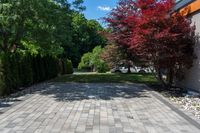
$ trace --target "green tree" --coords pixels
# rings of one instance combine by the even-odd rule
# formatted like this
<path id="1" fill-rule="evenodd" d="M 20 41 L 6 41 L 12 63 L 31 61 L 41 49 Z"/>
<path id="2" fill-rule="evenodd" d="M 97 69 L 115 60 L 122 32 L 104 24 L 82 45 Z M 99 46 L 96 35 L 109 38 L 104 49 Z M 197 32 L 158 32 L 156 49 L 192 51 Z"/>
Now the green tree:
<path id="1" fill-rule="evenodd" d="M 96 46 L 93 50 L 92 52 L 89 52 L 83 55 L 81 59 L 81 63 L 80 61 L 78 68 L 81 69 L 88 69 L 86 70 L 90 69 L 92 71 L 102 72 L 106 72 L 108 69 L 108 65 L 102 60 L 100 56 L 102 52 L 104 49 L 101 48 L 101 46 Z"/>
<path id="2" fill-rule="evenodd" d="M 84 1 L 85 0 L 74 0 L 72 3 L 72 4 L 74 7 L 76 11 L 81 12 L 87 9 L 86 8 L 86 7 L 82 5 Z"/>
<path id="3" fill-rule="evenodd" d="M 78 67 L 79 70 L 84 69 L 93 71 L 92 70 L 92 65 L 93 65 L 91 61 L 92 55 L 92 53 L 91 52 L 87 52 L 89 53 L 84 54 L 81 59 L 81 61 L 78 66 Z"/>
<path id="4" fill-rule="evenodd" d="M 74 67 L 76 67 L 80 61 L 81 60 L 81 56 L 85 53 L 86 53 L 93 50 L 92 49 L 98 45 L 105 46 L 106 44 L 106 40 L 100 33 L 105 29 L 95 20 L 87 20 L 84 15 L 80 13 L 74 12 L 72 18 L 72 32 L 73 30 L 72 37 L 72 45 L 68 47 L 65 47 L 66 56 L 73 61 Z M 69 52 L 72 51 L 74 52 Z"/>
<path id="5" fill-rule="evenodd" d="M 71 28 L 71 10 L 69 4 L 65 2 L 56 2 L 52 0 L 14 0 L 16 1 L 10 0 L 1 0 L 0 7 L 0 50 L 4 52 L 15 52 L 17 49 L 28 50 L 29 45 L 24 46 L 22 41 L 27 43 L 25 44 L 32 44 L 30 45 L 32 48 L 32 45 L 36 46 L 38 51 L 43 54 L 61 54 L 63 50 L 61 46 L 66 45 L 70 45 L 71 39 L 70 26 Z"/>

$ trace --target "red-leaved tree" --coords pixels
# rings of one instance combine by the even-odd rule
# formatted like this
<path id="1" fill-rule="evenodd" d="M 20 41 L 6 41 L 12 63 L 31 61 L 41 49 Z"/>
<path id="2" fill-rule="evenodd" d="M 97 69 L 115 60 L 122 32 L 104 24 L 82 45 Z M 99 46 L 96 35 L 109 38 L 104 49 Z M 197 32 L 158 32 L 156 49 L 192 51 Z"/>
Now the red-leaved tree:
<path id="1" fill-rule="evenodd" d="M 184 69 L 192 67 L 192 62 L 195 56 L 193 52 L 194 40 L 194 28 L 186 18 L 178 13 L 173 13 L 174 1 L 175 0 L 121 0 L 117 8 L 113 10 L 109 17 L 106 19 L 110 26 L 113 31 L 113 37 L 118 45 L 122 45 L 125 46 L 135 54 L 141 60 L 146 62 L 150 65 L 153 65 L 157 72 L 158 76 L 164 84 L 169 85 L 173 84 L 174 77 L 181 73 Z M 162 73 L 164 70 L 167 77 L 166 83 L 162 78 Z"/>
<path id="2" fill-rule="evenodd" d="M 117 48 L 118 46 L 121 50 L 121 51 L 125 52 L 124 57 L 123 57 L 126 61 L 126 63 L 125 63 L 128 68 L 128 73 L 130 73 L 130 68 L 132 64 L 131 61 L 134 60 L 136 55 L 132 52 L 134 51 L 130 51 L 129 47 L 131 42 L 132 30 L 134 28 L 135 24 L 135 16 L 133 15 L 137 15 L 137 9 L 133 0 L 120 0 L 116 8 L 112 10 L 111 14 L 106 18 L 105 19 L 108 23 L 109 28 L 112 34 L 110 35 L 109 33 L 109 39 L 111 39 L 114 44 L 118 45 Z"/>
<path id="3" fill-rule="evenodd" d="M 113 44 L 112 45 L 108 45 L 104 47 L 104 49 L 101 54 L 100 56 L 102 60 L 104 60 L 108 65 L 110 69 L 111 69 L 119 65 L 121 64 L 119 63 L 123 60 L 123 56 L 118 46 Z"/>
<path id="4" fill-rule="evenodd" d="M 137 8 L 136 8 L 134 0 L 120 0 L 117 7 L 114 9 L 113 9 L 108 18 L 105 18 L 105 19 L 108 23 L 108 25 L 112 32 L 112 39 L 116 40 L 115 41 L 115 43 L 125 46 L 129 46 L 131 41 L 132 31 L 135 25 L 135 16 L 133 15 L 137 15 Z"/>

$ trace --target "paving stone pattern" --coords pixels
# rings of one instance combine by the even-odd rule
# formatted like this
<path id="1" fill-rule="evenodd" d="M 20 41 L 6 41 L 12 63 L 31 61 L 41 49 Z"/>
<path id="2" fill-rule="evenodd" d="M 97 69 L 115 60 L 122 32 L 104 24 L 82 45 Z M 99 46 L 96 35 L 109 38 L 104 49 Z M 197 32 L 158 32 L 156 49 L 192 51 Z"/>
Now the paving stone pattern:
<path id="1" fill-rule="evenodd" d="M 68 83 L 64 84 L 58 83 L 50 83 L 43 86 L 41 90 L 31 94 L 27 99 L 20 102 L 17 105 L 9 107 L 9 109 L 1 114 L 0 115 L 0 133 L 49 133 L 172 133 L 199 133 L 200 130 L 193 125 L 188 121 L 172 110 L 162 102 L 152 95 L 150 91 L 144 85 L 136 84 L 94 84 L 96 83 L 88 84 Z"/>

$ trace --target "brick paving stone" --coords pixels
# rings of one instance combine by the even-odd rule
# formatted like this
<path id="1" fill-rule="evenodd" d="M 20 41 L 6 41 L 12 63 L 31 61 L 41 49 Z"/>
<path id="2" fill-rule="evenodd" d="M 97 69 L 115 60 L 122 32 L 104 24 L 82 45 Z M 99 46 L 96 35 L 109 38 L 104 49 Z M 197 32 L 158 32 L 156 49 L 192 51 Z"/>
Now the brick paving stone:
<path id="1" fill-rule="evenodd" d="M 79 83 L 50 83 L 38 88 L 36 92 L 26 96 L 24 96 L 25 100 L 23 100 L 14 106 L 9 107 L 6 111 L 0 114 L 0 133 L 67 133 L 172 133 L 195 133 L 200 132 L 200 129 L 189 121 L 173 110 L 156 97 L 152 95 L 150 90 L 142 84 L 125 84 L 93 83 L 89 84 Z"/>

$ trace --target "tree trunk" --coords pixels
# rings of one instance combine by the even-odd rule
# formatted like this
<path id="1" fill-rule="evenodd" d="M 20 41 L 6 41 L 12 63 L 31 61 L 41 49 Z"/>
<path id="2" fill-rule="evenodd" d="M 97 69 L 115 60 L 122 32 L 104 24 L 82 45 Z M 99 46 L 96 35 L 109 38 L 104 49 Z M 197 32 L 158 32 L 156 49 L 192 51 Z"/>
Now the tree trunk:
<path id="1" fill-rule="evenodd" d="M 130 74 L 131 72 L 131 67 L 132 66 L 128 65 L 128 72 L 126 72 Z"/>
<path id="2" fill-rule="evenodd" d="M 129 60 L 127 63 L 128 71 L 126 72 L 130 74 L 131 72 L 131 62 Z"/>
<path id="3" fill-rule="evenodd" d="M 167 80 L 168 84 L 167 82 L 169 88 L 170 87 L 171 87 L 173 83 L 174 78 L 173 80 L 174 77 L 174 73 L 173 68 L 169 68 L 167 76 Z"/>
<path id="4" fill-rule="evenodd" d="M 168 85 L 166 83 L 163 79 L 161 70 L 160 67 L 157 71 L 158 77 L 159 82 L 160 81 L 163 86 L 163 87 L 167 88 Z"/>

